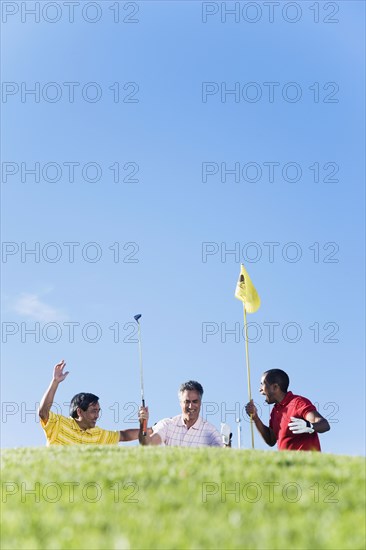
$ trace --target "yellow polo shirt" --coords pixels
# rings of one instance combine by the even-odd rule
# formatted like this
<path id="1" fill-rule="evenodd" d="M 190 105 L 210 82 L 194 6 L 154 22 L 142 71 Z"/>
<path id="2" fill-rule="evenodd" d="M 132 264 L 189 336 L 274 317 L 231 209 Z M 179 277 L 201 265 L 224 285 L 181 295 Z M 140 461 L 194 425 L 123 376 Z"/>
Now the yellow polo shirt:
<path id="1" fill-rule="evenodd" d="M 71 417 L 65 417 L 50 411 L 48 421 L 46 422 L 41 419 L 41 425 L 45 433 L 47 440 L 47 446 L 52 445 L 96 444 L 118 444 L 120 436 L 120 431 L 109 431 L 96 427 L 86 430 L 81 430 L 76 421 Z"/>

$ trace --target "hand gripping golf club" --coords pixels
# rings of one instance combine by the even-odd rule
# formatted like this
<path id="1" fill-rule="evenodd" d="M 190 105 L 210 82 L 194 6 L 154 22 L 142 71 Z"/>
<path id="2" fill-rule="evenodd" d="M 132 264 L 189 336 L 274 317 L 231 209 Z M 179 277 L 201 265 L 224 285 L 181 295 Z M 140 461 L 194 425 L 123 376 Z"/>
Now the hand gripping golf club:
<path id="1" fill-rule="evenodd" d="M 140 319 L 142 315 L 137 313 L 134 317 L 138 327 L 138 333 L 139 353 L 140 375 L 141 397 L 142 406 L 145 407 L 144 391 L 143 374 L 142 356 L 141 341 L 141 333 L 139 319 Z M 147 436 L 147 421 L 145 418 L 142 423 L 142 432 L 143 436 Z"/>

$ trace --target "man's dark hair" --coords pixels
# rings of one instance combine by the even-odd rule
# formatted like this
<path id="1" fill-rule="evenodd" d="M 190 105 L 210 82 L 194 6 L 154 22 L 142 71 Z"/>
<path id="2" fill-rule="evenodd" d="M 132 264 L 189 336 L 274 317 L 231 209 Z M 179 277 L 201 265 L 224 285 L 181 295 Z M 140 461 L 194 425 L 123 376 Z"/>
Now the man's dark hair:
<path id="1" fill-rule="evenodd" d="M 99 402 L 99 397 L 91 393 L 77 393 L 72 399 L 70 403 L 70 416 L 73 418 L 77 418 L 78 414 L 77 413 L 77 408 L 81 408 L 84 412 L 87 410 L 90 404 Z"/>
<path id="2" fill-rule="evenodd" d="M 183 392 L 186 391 L 195 391 L 200 394 L 201 399 L 204 391 L 202 385 L 196 381 L 191 380 L 181 384 L 179 391 L 179 398 Z"/>
<path id="3" fill-rule="evenodd" d="M 287 393 L 290 381 L 288 376 L 287 373 L 280 369 L 270 369 L 264 373 L 266 379 L 269 384 L 273 384 L 277 383 L 279 386 L 282 392 Z"/>

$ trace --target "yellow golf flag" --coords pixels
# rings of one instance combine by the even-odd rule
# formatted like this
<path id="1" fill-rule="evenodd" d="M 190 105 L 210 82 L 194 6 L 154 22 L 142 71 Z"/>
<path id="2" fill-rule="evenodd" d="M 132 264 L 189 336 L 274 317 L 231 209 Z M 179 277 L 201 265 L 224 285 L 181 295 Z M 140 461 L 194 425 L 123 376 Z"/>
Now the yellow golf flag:
<path id="1" fill-rule="evenodd" d="M 249 313 L 254 313 L 259 309 L 260 305 L 260 298 L 245 268 L 243 264 L 241 264 L 241 270 L 240 274 L 239 279 L 236 286 L 235 297 L 245 303 L 245 310 Z"/>

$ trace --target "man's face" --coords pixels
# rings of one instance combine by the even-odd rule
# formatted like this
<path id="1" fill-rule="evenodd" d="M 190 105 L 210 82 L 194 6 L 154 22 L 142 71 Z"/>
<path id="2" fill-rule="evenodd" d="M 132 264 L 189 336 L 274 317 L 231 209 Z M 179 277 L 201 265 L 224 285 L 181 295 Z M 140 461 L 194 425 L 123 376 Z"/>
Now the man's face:
<path id="1" fill-rule="evenodd" d="M 83 409 L 78 408 L 77 413 L 78 411 L 79 419 L 84 429 L 89 429 L 94 428 L 99 417 L 101 408 L 100 409 L 99 401 L 95 403 L 90 403 L 86 411 L 81 410 Z"/>
<path id="2" fill-rule="evenodd" d="M 195 423 L 199 416 L 201 405 L 201 397 L 199 393 L 195 391 L 191 390 L 185 390 L 181 395 L 180 400 L 180 404 L 183 415 L 183 419 L 190 422 L 191 424 Z"/>
<path id="3" fill-rule="evenodd" d="M 265 395 L 265 402 L 269 404 L 272 404 L 278 402 L 275 398 L 275 390 L 276 384 L 269 384 L 267 380 L 266 379 L 266 375 L 263 375 L 261 379 L 260 388 L 260 392 L 264 397 Z"/>

